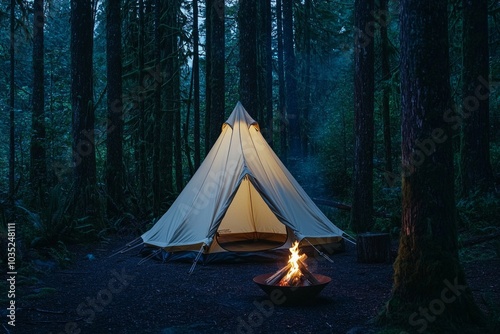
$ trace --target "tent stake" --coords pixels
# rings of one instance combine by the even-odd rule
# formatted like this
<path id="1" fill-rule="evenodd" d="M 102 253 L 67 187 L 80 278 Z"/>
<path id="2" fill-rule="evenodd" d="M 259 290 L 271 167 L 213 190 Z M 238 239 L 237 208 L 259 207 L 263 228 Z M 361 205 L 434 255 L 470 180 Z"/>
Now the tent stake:
<path id="1" fill-rule="evenodd" d="M 188 272 L 188 273 L 190 276 L 193 272 L 195 268 L 197 263 L 203 252 L 205 244 L 202 244 L 202 245 L 189 271 Z"/>

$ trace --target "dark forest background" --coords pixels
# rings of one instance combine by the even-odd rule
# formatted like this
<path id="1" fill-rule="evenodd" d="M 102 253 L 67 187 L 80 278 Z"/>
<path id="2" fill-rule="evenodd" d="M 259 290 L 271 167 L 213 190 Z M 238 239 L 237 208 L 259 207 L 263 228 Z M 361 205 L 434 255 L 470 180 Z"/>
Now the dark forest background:
<path id="1" fill-rule="evenodd" d="M 498 238 L 500 159 L 500 2 L 453 0 L 417 5 L 415 1 L 219 0 L 80 0 L 11 0 L 0 3 L 0 216 L 2 237 L 7 235 L 7 222 L 15 221 L 22 248 L 43 250 L 64 261 L 70 256 L 66 244 L 108 238 L 117 233 L 140 234 L 166 211 L 191 177 L 220 133 L 221 126 L 239 100 L 258 123 L 267 141 L 307 191 L 338 226 L 354 233 L 369 231 L 389 232 L 396 240 L 411 218 L 405 210 L 411 206 L 431 217 L 441 204 L 451 216 L 449 234 L 459 242 L 455 248 L 463 259 L 500 255 L 500 242 L 479 253 L 461 246 L 470 241 Z M 430 186 L 409 196 L 411 181 Z M 452 200 L 448 202 L 433 196 L 435 191 Z M 425 95 L 423 104 L 409 102 Z M 439 204 L 420 206 L 427 201 Z"/>

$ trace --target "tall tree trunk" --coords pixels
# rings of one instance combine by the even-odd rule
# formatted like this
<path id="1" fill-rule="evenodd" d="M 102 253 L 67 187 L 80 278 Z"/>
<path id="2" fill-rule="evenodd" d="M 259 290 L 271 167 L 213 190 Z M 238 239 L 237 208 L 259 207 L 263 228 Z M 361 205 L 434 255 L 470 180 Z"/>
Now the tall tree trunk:
<path id="1" fill-rule="evenodd" d="M 210 128 L 209 145 L 210 149 L 220 134 L 221 129 L 225 116 L 225 9 L 224 0 L 213 0 L 210 7 L 206 9 L 210 12 L 211 39 L 210 48 L 210 74 L 207 78 L 210 85 L 210 109 L 209 127 Z"/>
<path id="2" fill-rule="evenodd" d="M 158 202 L 155 194 L 155 171 L 157 171 L 155 164 L 159 162 L 159 158 L 155 160 L 154 155 L 158 153 L 155 147 L 155 138 L 157 122 L 155 122 L 156 112 L 156 88 L 163 83 L 163 76 L 159 73 L 162 73 L 160 67 L 156 67 L 156 36 L 155 29 L 156 21 L 155 0 L 144 0 L 144 17 L 145 21 L 144 30 L 144 70 L 147 71 L 143 75 L 144 95 L 143 95 L 145 123 L 144 127 L 145 145 L 145 165 L 146 169 L 145 180 L 145 187 L 144 191 L 146 195 L 145 199 L 152 196 L 152 201 L 146 201 L 147 206 L 145 210 L 151 210 L 154 214 L 154 205 Z M 154 63 L 154 80 L 151 80 L 151 76 L 147 73 L 148 69 L 152 67 Z"/>
<path id="3" fill-rule="evenodd" d="M 266 123 L 266 99 L 267 89 L 266 85 L 267 83 L 266 66 L 267 62 L 266 45 L 267 36 L 266 27 L 266 8 L 268 0 L 259 0 L 255 2 L 257 8 L 254 23 L 256 27 L 256 52 L 257 86 L 258 90 L 256 95 L 257 111 L 255 115 L 257 118 L 257 122 L 262 125 L 263 134 L 265 137 Z"/>
<path id="4" fill-rule="evenodd" d="M 284 66 L 286 89 L 285 103 L 286 105 L 286 118 L 289 125 L 289 147 L 288 158 L 291 170 L 301 156 L 301 125 L 299 111 L 297 105 L 297 89 L 296 66 L 294 46 L 293 11 L 293 0 L 283 0 L 283 38 L 284 60 Z"/>
<path id="5" fill-rule="evenodd" d="M 452 136 L 451 125 L 443 119 L 443 113 L 451 107 L 451 96 L 449 80 L 448 28 L 447 1 L 436 1 L 402 0 L 400 13 L 402 128 L 402 166 L 404 170 L 402 181 L 402 224 L 398 255 L 394 267 L 394 282 L 392 295 L 382 319 L 407 327 L 412 326 L 412 330 L 449 333 L 465 331 L 464 325 L 479 322 L 480 313 L 466 284 L 464 274 L 458 258 L 453 163 Z"/>
<path id="6" fill-rule="evenodd" d="M 146 198 L 146 182 L 147 166 L 146 145 L 145 126 L 147 121 L 146 117 L 145 102 L 144 96 L 146 88 L 144 85 L 145 57 L 145 25 L 144 0 L 139 0 L 139 6 L 138 10 L 139 24 L 138 53 L 138 86 L 140 90 L 138 97 L 139 121 L 139 167 L 138 171 L 139 185 L 140 189 L 139 192 L 141 200 Z M 145 206 L 145 203 L 141 204 Z"/>
<path id="7" fill-rule="evenodd" d="M 192 69 L 193 73 L 193 94 L 194 128 L 194 161 L 195 169 L 198 169 L 201 163 L 201 156 L 200 119 L 200 93 L 199 58 L 199 44 L 198 11 L 198 0 L 193 0 L 193 65 Z M 188 123 L 188 120 L 185 121 Z"/>
<path id="8" fill-rule="evenodd" d="M 152 167 L 153 211 L 153 216 L 158 217 L 161 213 L 162 194 L 161 189 L 161 167 L 160 163 L 161 155 L 161 114 L 162 104 L 161 83 L 157 83 L 154 87 L 154 109 L 153 116 L 154 120 L 153 129 L 153 146 Z M 161 71 L 161 42 L 162 38 L 161 29 L 161 21 L 162 11 L 161 0 L 155 0 L 154 21 L 154 46 L 155 71 Z"/>
<path id="9" fill-rule="evenodd" d="M 389 81 L 391 77 L 389 57 L 389 43 L 387 22 L 388 12 L 388 0 L 380 0 L 380 12 L 384 17 L 380 25 L 381 51 L 381 66 L 383 85 L 382 107 L 383 129 L 385 160 L 385 171 L 391 174 L 393 169 L 392 164 L 392 147 L 391 138 L 390 115 L 390 85 Z"/>
<path id="10" fill-rule="evenodd" d="M 182 152 L 182 136 L 181 127 L 182 121 L 181 112 L 180 79 L 180 66 L 181 46 L 179 42 L 179 33 L 181 29 L 179 19 L 180 3 L 178 0 L 174 0 L 174 11 L 172 14 L 172 24 L 173 30 L 171 36 L 173 49 L 173 61 L 172 102 L 174 121 L 174 136 L 173 140 L 175 169 L 175 176 L 176 192 L 181 193 L 183 186 L 183 175 Z"/>
<path id="11" fill-rule="evenodd" d="M 71 7 L 71 92 L 72 114 L 73 154 L 74 161 L 75 191 L 76 210 L 78 215 L 97 216 L 96 175 L 96 165 L 94 131 L 95 119 L 93 101 L 93 34 L 94 30 L 92 0 L 71 0 Z"/>
<path id="12" fill-rule="evenodd" d="M 205 122 L 204 126 L 205 138 L 205 156 L 209 152 L 212 145 L 210 141 L 211 120 L 212 110 L 211 111 L 212 89 L 211 85 L 212 83 L 211 79 L 212 73 L 211 71 L 212 67 L 212 41 L 213 37 L 212 32 L 212 11 L 214 4 L 216 0 L 205 0 L 205 25 L 206 29 L 205 52 L 206 56 L 205 58 L 206 62 L 205 69 Z"/>
<path id="13" fill-rule="evenodd" d="M 351 215 L 351 228 L 357 233 L 369 231 L 373 225 L 373 160 L 374 120 L 373 116 L 374 104 L 374 43 L 365 30 L 373 19 L 371 15 L 374 5 L 374 0 L 355 0 L 355 44 L 354 65 L 355 69 L 354 88 L 355 137 L 353 197 Z"/>
<path id="14" fill-rule="evenodd" d="M 286 85 L 285 87 L 284 65 L 283 30 L 282 1 L 283 0 L 276 0 L 277 31 L 277 51 L 278 73 L 278 110 L 279 120 L 280 150 L 280 156 L 283 161 L 287 161 L 288 143 L 287 145 L 288 122 L 286 116 L 285 97 Z"/>
<path id="15" fill-rule="evenodd" d="M 10 46 L 9 50 L 10 56 L 10 73 L 9 96 L 9 196 L 12 203 L 14 203 L 15 189 L 15 115 L 14 111 L 15 105 L 15 52 L 14 48 L 15 44 L 15 8 L 16 2 L 15 0 L 11 0 L 10 5 Z"/>
<path id="16" fill-rule="evenodd" d="M 302 138 L 302 145 L 304 154 L 306 157 L 309 153 L 309 118 L 311 106 L 311 28 L 312 0 L 305 0 L 305 4 L 304 8 L 305 12 L 304 35 L 304 50 L 305 54 L 304 75 L 304 91 L 302 115 L 303 115 Z"/>
<path id="17" fill-rule="evenodd" d="M 162 186 L 160 190 L 162 201 L 173 195 L 174 191 L 174 161 L 175 117 L 178 99 L 176 92 L 178 88 L 176 77 L 178 71 L 177 66 L 178 49 L 177 44 L 177 32 L 176 24 L 178 9 L 178 0 L 169 0 L 163 8 L 166 12 L 165 23 L 165 29 L 160 30 L 165 34 L 163 43 L 165 56 L 165 69 L 166 83 L 164 99 L 165 103 L 162 107 L 164 106 L 166 112 L 162 112 L 161 131 L 160 178 Z M 163 212 L 167 207 L 162 207 Z"/>
<path id="18" fill-rule="evenodd" d="M 488 25 L 488 0 L 463 0 L 463 61 L 462 72 L 463 86 L 462 90 L 463 106 L 463 115 L 462 134 L 460 152 L 460 174 L 461 196 L 467 196 L 473 194 L 476 190 L 485 191 L 492 188 L 494 176 L 490 160 L 489 141 L 489 88 L 488 84 L 489 70 Z"/>
<path id="19" fill-rule="evenodd" d="M 33 5 L 34 7 L 33 33 L 33 85 L 32 108 L 32 133 L 30 147 L 31 166 L 30 171 L 30 181 L 37 208 L 44 204 L 44 189 L 47 185 L 46 150 L 46 140 L 45 117 L 44 105 L 45 101 L 44 96 L 44 8 L 44 0 L 35 0 Z"/>
<path id="20" fill-rule="evenodd" d="M 106 45 L 107 77 L 107 93 L 108 115 L 107 135 L 106 144 L 106 176 L 107 200 L 107 209 L 108 215 L 120 215 L 123 208 L 124 200 L 123 194 L 124 188 L 124 180 L 125 174 L 123 162 L 123 114 L 122 91 L 122 64 L 121 25 L 120 0 L 108 0 L 107 5 Z"/>
<path id="21" fill-rule="evenodd" d="M 239 38 L 239 53 L 240 57 L 239 64 L 239 70 L 240 74 L 239 83 L 239 97 L 240 101 L 247 111 L 257 119 L 259 119 L 259 102 L 258 98 L 259 94 L 258 81 L 257 54 L 257 2 L 253 0 L 241 0 L 239 4 L 238 16 Z"/>
<path id="22" fill-rule="evenodd" d="M 273 64 L 272 35 L 273 31 L 272 26 L 272 9 L 270 0 L 265 0 L 264 22 L 265 30 L 265 63 L 266 61 L 265 70 L 266 75 L 265 82 L 266 91 L 265 94 L 265 106 L 266 110 L 265 123 L 264 127 L 267 141 L 272 148 L 273 144 L 273 75 L 272 70 Z"/>
<path id="23" fill-rule="evenodd" d="M 188 165 L 188 171 L 190 178 L 194 174 L 195 170 L 192 159 L 191 149 L 189 137 L 189 131 L 191 115 L 191 106 L 193 98 L 193 90 L 194 72 L 192 69 L 190 79 L 190 83 L 188 96 L 186 108 L 186 112 L 185 121 L 182 126 L 183 126 L 182 132 L 182 138 L 185 148 L 184 152 Z"/>
<path id="24" fill-rule="evenodd" d="M 175 181 L 176 187 L 175 189 L 177 193 L 181 192 L 183 188 L 183 170 L 182 147 L 182 130 L 181 132 L 182 124 L 181 109 L 179 101 L 180 101 L 180 74 L 177 70 L 175 81 L 178 83 L 176 92 L 177 100 L 174 111 L 175 111 L 174 118 L 174 151 L 175 173 Z"/>

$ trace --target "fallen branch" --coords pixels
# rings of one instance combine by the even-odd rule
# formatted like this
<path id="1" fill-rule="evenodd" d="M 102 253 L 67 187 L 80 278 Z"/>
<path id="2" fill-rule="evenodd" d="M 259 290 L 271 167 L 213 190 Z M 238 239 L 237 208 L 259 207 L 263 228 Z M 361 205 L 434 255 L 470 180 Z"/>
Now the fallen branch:
<path id="1" fill-rule="evenodd" d="M 11 333 L 8 328 L 7 329 L 3 323 L 2 322 L 2 326 L 5 330 L 7 334 L 10 334 Z"/>
<path id="2" fill-rule="evenodd" d="M 314 198 L 313 201 L 318 204 L 333 207 L 341 210 L 350 211 L 352 210 L 352 206 L 344 203 L 337 202 L 330 200 Z M 388 218 L 388 219 L 392 218 L 392 215 L 388 213 L 383 212 L 379 213 L 374 211 L 373 216 L 384 218 Z"/>
<path id="3" fill-rule="evenodd" d="M 32 310 L 34 310 L 41 313 L 59 314 L 63 314 L 66 312 L 62 311 L 45 310 L 43 309 L 35 308 Z"/>
<path id="4" fill-rule="evenodd" d="M 343 203 L 337 202 L 331 200 L 321 199 L 314 198 L 313 201 L 318 204 L 332 207 L 343 210 L 347 211 L 351 211 L 352 206 Z"/>
<path id="5" fill-rule="evenodd" d="M 37 325 L 35 324 L 42 323 L 64 323 L 75 322 L 80 321 L 84 319 L 85 318 L 81 317 L 80 318 L 69 320 L 51 320 L 53 321 L 47 320 L 36 320 L 28 322 L 30 324 Z"/>

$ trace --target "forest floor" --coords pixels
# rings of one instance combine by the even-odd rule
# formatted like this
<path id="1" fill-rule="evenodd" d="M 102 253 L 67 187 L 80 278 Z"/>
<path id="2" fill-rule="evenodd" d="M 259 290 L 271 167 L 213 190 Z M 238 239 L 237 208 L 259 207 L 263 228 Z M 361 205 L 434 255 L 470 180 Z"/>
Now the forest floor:
<path id="1" fill-rule="evenodd" d="M 134 251 L 112 257 L 108 256 L 129 240 L 121 238 L 98 244 L 74 246 L 70 250 L 74 254 L 72 263 L 66 268 L 55 267 L 43 273 L 46 262 L 39 260 L 34 268 L 38 268 L 37 279 L 31 278 L 19 283 L 18 289 L 22 297 L 17 300 L 16 321 L 15 329 L 2 322 L 6 333 L 156 333 L 160 334 L 191 333 L 376 333 L 367 322 L 379 313 L 390 296 L 393 269 L 391 264 L 361 264 L 356 262 L 356 254 L 353 246 L 347 245 L 345 252 L 332 255 L 333 264 L 321 258 L 308 258 L 309 264 L 315 273 L 331 276 L 332 281 L 312 304 L 291 306 L 275 305 L 263 291 L 251 281 L 255 275 L 277 271 L 286 261 L 198 265 L 193 274 L 188 276 L 189 263 L 150 260 L 138 266 L 141 257 Z M 485 259 L 464 263 L 468 282 L 481 308 L 486 311 L 492 310 L 484 300 L 489 300 L 498 307 L 500 303 L 500 258 Z"/>

